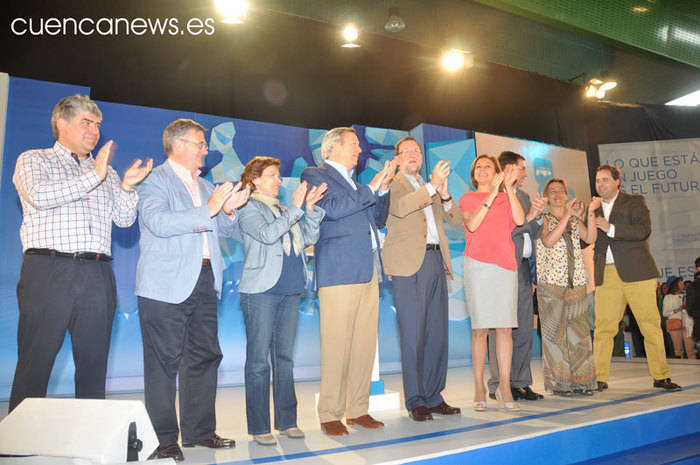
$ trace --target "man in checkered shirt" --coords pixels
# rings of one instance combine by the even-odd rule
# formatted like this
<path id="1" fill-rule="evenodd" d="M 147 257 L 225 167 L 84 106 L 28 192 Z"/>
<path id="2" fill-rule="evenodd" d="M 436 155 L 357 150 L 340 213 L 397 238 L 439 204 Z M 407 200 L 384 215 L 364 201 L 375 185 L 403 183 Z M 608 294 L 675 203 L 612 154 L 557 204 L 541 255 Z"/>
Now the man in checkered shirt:
<path id="1" fill-rule="evenodd" d="M 86 96 L 75 95 L 61 99 L 53 110 L 51 123 L 56 142 L 52 148 L 25 151 L 18 159 L 13 179 L 22 204 L 23 218 L 20 233 L 24 256 L 17 292 L 19 306 L 18 358 L 9 405 L 10 412 L 26 397 L 44 397 L 55 358 L 64 340 L 66 330 L 70 331 L 75 365 L 75 398 L 104 398 L 107 361 L 112 326 L 116 305 L 116 285 L 110 263 L 112 221 L 121 227 L 130 227 L 136 219 L 138 196 L 134 187 L 146 177 L 152 168 L 152 159 L 144 163 L 138 159 L 124 172 L 123 180 L 109 164 L 115 145 L 108 141 L 93 158 L 92 152 L 100 138 L 101 110 Z"/>

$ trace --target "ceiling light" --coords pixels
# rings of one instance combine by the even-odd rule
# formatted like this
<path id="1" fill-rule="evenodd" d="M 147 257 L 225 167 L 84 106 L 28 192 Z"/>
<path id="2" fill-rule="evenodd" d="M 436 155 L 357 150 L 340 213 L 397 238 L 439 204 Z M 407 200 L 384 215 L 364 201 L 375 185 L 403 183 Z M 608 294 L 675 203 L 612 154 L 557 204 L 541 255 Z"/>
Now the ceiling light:
<path id="1" fill-rule="evenodd" d="M 700 105 L 700 89 L 691 93 L 673 100 L 666 103 L 666 105 L 673 105 L 692 106 L 696 106 Z"/>
<path id="2" fill-rule="evenodd" d="M 449 51 L 444 53 L 441 60 L 441 63 L 444 69 L 449 72 L 455 72 L 463 67 L 471 68 L 474 63 L 473 55 L 467 51 L 456 49 L 452 49 Z"/>
<path id="3" fill-rule="evenodd" d="M 249 5 L 247 1 L 243 0 L 216 0 L 216 8 L 218 13 L 222 15 L 222 22 L 228 24 L 240 24 L 244 23 L 248 11 Z"/>
<path id="4" fill-rule="evenodd" d="M 586 98 L 592 98 L 594 97 L 599 100 L 605 98 L 606 93 L 617 86 L 617 82 L 607 77 L 607 72 L 603 71 L 601 74 L 601 78 L 593 78 L 588 81 L 585 93 Z M 579 76 L 584 76 L 585 81 L 585 73 Z"/>
<path id="5" fill-rule="evenodd" d="M 394 33 L 403 30 L 406 26 L 405 22 L 399 15 L 399 8 L 389 8 L 389 16 L 383 28 L 388 32 Z"/>
<path id="6" fill-rule="evenodd" d="M 357 28 L 352 24 L 348 24 L 343 31 L 343 36 L 346 42 L 342 44 L 341 47 L 348 48 L 356 48 L 361 46 L 355 42 L 359 36 L 359 32 Z"/>
<path id="7" fill-rule="evenodd" d="M 632 8 L 632 10 L 634 13 L 641 14 L 645 13 L 649 11 L 649 8 L 644 6 L 636 6 Z"/>

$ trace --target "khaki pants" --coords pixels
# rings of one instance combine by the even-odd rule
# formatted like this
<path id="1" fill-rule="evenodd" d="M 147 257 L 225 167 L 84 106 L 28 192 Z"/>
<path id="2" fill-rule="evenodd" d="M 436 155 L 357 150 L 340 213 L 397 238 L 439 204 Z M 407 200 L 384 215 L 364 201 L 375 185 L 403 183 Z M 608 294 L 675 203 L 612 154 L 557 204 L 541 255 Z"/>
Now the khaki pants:
<path id="1" fill-rule="evenodd" d="M 618 275 L 615 264 L 605 266 L 603 284 L 596 288 L 595 301 L 595 316 L 594 355 L 597 381 L 608 382 L 613 345 L 613 340 L 618 331 L 618 326 L 623 316 L 626 305 L 629 304 L 631 310 L 644 337 L 644 342 L 649 371 L 653 378 L 658 380 L 670 378 L 670 370 L 666 361 L 663 337 L 660 326 L 660 317 L 655 297 L 656 282 L 654 278 L 647 280 L 631 282 L 623 282 Z"/>
<path id="2" fill-rule="evenodd" d="M 321 423 L 340 420 L 345 416 L 347 403 L 347 418 L 356 418 L 368 413 L 371 376 L 376 349 L 378 314 L 378 283 L 376 270 L 371 280 L 365 283 L 321 287 L 318 292 L 320 305 L 321 361 L 321 386 L 318 407 L 318 414 Z"/>

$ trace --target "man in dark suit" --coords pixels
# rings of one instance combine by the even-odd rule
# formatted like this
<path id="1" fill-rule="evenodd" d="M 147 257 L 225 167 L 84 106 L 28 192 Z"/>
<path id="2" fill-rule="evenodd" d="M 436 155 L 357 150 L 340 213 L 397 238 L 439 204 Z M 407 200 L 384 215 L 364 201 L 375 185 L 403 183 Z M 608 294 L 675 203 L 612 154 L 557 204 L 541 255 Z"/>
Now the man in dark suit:
<path id="1" fill-rule="evenodd" d="M 514 400 L 534 400 L 543 399 L 542 395 L 533 391 L 530 387 L 532 383 L 532 376 L 530 364 L 532 349 L 534 316 L 532 284 L 529 261 L 535 252 L 535 240 L 540 236 L 543 222 L 540 217 L 546 206 L 546 199 L 539 197 L 539 193 L 533 202 L 527 193 L 523 191 L 522 187 L 527 176 L 527 168 L 525 159 L 519 154 L 509 151 L 504 151 L 499 157 L 499 162 L 503 170 L 508 165 L 513 165 L 517 167 L 518 179 L 516 187 L 516 195 L 526 215 L 526 222 L 521 226 L 516 227 L 512 233 L 512 239 L 515 246 L 516 260 L 518 264 L 518 306 L 517 313 L 518 327 L 513 329 L 512 333 L 513 341 L 513 350 L 511 372 L 511 389 Z M 490 378 L 488 382 L 489 396 L 495 400 L 495 393 L 499 383 L 498 374 L 498 364 L 495 356 L 496 350 L 494 333 L 489 334 L 489 358 Z"/>
<path id="2" fill-rule="evenodd" d="M 387 235 L 383 250 L 384 265 L 387 275 L 391 276 L 399 332 L 405 405 L 414 421 L 432 420 L 432 414 L 450 415 L 460 413 L 460 409 L 446 404 L 441 393 L 446 383 L 448 355 L 448 300 L 447 277 L 453 277 L 449 247 L 442 223 L 446 221 L 453 226 L 462 225 L 462 215 L 448 191 L 449 162 L 439 161 L 432 171 L 429 182 L 425 183 L 419 173 L 424 157 L 416 140 L 409 136 L 397 142 L 394 159 L 399 163 L 399 171 L 391 185 L 389 216 L 387 222 Z"/>
<path id="3" fill-rule="evenodd" d="M 643 335 L 649 370 L 654 379 L 653 386 L 670 390 L 681 390 L 680 386 L 670 380 L 670 369 L 666 361 L 663 338 L 660 326 L 660 317 L 655 298 L 656 282 L 659 273 L 649 248 L 648 239 L 651 232 L 651 223 L 649 211 L 643 196 L 623 193 L 619 190 L 621 182 L 619 169 L 613 165 L 601 165 L 596 172 L 596 189 L 602 200 L 601 206 L 588 221 L 594 221 L 600 231 L 595 242 L 594 253 L 596 291 L 595 300 L 595 312 L 594 355 L 599 392 L 607 389 L 614 338 L 626 306 L 629 305 Z"/>
<path id="4" fill-rule="evenodd" d="M 320 309 L 321 357 L 321 386 L 318 404 L 318 413 L 323 431 L 330 435 L 349 434 L 341 419 L 345 416 L 349 425 L 357 424 L 366 428 L 377 428 L 385 426 L 368 414 L 371 375 L 376 349 L 378 314 L 378 277 L 383 275 L 377 229 L 385 223 L 388 211 L 389 198 L 387 191 L 395 169 L 393 161 L 387 163 L 367 186 L 359 185 L 352 178 L 361 150 L 358 138 L 352 128 L 340 127 L 328 131 L 322 141 L 321 151 L 324 162 L 323 166 L 305 169 L 300 179 L 313 187 L 326 183 L 328 187 L 324 198 L 319 205 L 327 213 L 320 226 L 320 237 L 315 247 L 315 282 L 318 289 Z"/>

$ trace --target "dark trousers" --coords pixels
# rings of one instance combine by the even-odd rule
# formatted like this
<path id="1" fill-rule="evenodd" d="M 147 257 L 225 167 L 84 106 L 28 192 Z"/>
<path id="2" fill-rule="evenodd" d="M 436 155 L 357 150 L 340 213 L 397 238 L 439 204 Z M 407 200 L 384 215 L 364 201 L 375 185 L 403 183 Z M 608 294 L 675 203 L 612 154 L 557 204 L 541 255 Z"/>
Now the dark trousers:
<path id="1" fill-rule="evenodd" d="M 293 375 L 294 359 L 294 344 L 297 328 L 299 302 L 302 295 L 278 295 L 262 293 L 250 294 L 240 293 L 240 300 L 245 322 L 247 342 L 245 369 L 246 412 L 248 428 L 248 433 L 252 435 L 270 433 L 270 360 L 272 365 L 272 373 L 275 429 L 282 430 L 297 426 L 297 402 Z"/>
<path id="2" fill-rule="evenodd" d="M 511 388 L 518 388 L 532 385 L 532 377 L 530 363 L 532 350 L 534 322 L 534 311 L 531 276 L 528 260 L 521 260 L 518 264 L 518 300 L 517 315 L 518 327 L 512 329 L 513 346 L 511 372 Z M 499 383 L 498 370 L 498 364 L 495 356 L 496 350 L 495 331 L 491 330 L 489 334 L 489 361 L 490 377 L 488 381 L 489 392 L 496 392 Z"/>
<path id="3" fill-rule="evenodd" d="M 444 401 L 441 392 L 445 387 L 448 357 L 448 297 L 444 264 L 439 250 L 430 250 L 426 252 L 423 263 L 417 273 L 408 277 L 392 276 L 394 301 L 396 306 L 400 345 L 405 404 L 408 410 L 421 406 L 434 407 Z"/>
<path id="4" fill-rule="evenodd" d="M 179 376 L 179 389 L 180 423 L 183 443 L 195 443 L 212 437 L 216 427 L 215 404 L 217 384 L 217 372 L 222 356 L 218 340 L 217 309 L 217 299 L 214 287 L 214 277 L 210 267 L 203 267 L 197 283 L 190 296 L 183 303 L 173 304 L 142 297 L 138 298 L 144 357 L 145 405 L 160 444 L 177 443 L 179 431 L 175 406 L 176 380 Z"/>
<path id="5" fill-rule="evenodd" d="M 25 255 L 17 288 L 17 295 L 19 307 L 18 346 L 18 358 L 9 405 L 10 412 L 26 397 L 45 397 L 53 364 L 68 331 L 71 335 L 73 356 L 75 367 L 75 397 L 101 399 L 105 398 L 105 379 L 112 326 L 116 307 L 116 288 L 113 272 L 108 262 L 76 260 L 70 258 L 39 255 Z"/>

